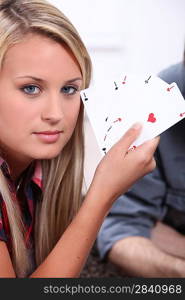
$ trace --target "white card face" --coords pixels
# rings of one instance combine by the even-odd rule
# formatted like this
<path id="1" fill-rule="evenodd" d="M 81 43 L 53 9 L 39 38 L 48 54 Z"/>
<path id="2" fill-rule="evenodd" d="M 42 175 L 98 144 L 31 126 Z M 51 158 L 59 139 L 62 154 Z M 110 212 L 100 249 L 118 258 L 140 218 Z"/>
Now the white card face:
<path id="1" fill-rule="evenodd" d="M 137 141 L 136 144 L 137 145 L 151 138 L 150 135 L 150 131 L 156 126 L 147 126 L 149 123 L 152 124 L 156 123 L 155 116 L 153 113 L 154 107 L 160 107 L 160 97 L 157 93 L 168 88 L 168 84 L 159 78 L 155 76 L 141 76 L 139 77 L 131 75 L 128 75 L 125 85 L 118 85 L 120 86 L 119 90 L 113 100 L 109 118 L 110 122 L 108 125 L 108 132 L 104 146 L 108 151 L 112 145 L 136 122 L 140 122 L 144 125 L 141 137 L 141 142 Z"/>
<path id="2" fill-rule="evenodd" d="M 96 85 L 89 88 L 85 90 L 81 91 L 81 97 L 85 107 L 88 117 L 90 121 L 96 137 L 97 141 L 99 145 L 102 144 L 103 138 L 106 128 L 106 121 L 109 108 L 111 106 L 111 102 L 114 92 L 114 83 L 112 82 L 107 82 L 105 86 L 102 86 L 102 83 L 96 83 Z"/>
<path id="3" fill-rule="evenodd" d="M 103 153 L 107 152 L 124 134 L 135 122 L 139 122 L 143 124 L 143 128 L 141 133 L 131 147 L 138 146 L 144 142 L 155 137 L 185 117 L 185 101 L 176 84 L 177 83 L 168 84 L 156 76 L 143 76 L 125 75 L 123 79 L 112 82 L 101 88 L 104 92 L 106 89 L 106 99 L 102 99 L 98 100 L 98 95 L 101 94 L 96 85 L 95 88 L 97 97 L 95 103 L 96 109 L 86 101 L 84 99 L 82 90 L 82 98 L 97 139 L 100 148 Z M 84 93 L 90 95 L 88 88 Z"/>

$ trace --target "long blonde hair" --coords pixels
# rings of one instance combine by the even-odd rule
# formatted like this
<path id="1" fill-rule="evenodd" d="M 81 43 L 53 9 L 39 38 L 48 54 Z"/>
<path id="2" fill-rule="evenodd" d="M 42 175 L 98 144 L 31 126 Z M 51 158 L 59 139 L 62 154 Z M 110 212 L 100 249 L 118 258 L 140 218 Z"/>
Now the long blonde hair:
<path id="1" fill-rule="evenodd" d="M 72 136 L 61 152 L 56 158 L 49 160 L 42 160 L 43 184 L 44 188 L 42 201 L 38 201 L 36 210 L 35 225 L 35 253 L 37 266 L 45 259 L 59 239 L 77 212 L 81 204 L 81 194 L 83 178 L 84 145 L 83 130 L 83 107 L 81 103 L 81 107 L 76 127 Z M 91 62 L 87 51 L 76 30 L 71 23 L 62 12 L 52 5 L 44 0 L 0 0 L 0 61 L 1 67 L 7 50 L 10 46 L 21 41 L 29 32 L 40 34 L 48 37 L 68 47 L 76 59 L 80 67 L 83 79 L 83 88 L 88 87 L 91 75 Z M 12 245 L 12 261 L 17 277 L 24 277 L 29 273 L 30 263 L 24 239 L 24 227 L 22 223 L 18 206 L 12 199 L 5 179 L 1 170 L 0 173 L 0 191 L 6 206 L 11 235 Z"/>

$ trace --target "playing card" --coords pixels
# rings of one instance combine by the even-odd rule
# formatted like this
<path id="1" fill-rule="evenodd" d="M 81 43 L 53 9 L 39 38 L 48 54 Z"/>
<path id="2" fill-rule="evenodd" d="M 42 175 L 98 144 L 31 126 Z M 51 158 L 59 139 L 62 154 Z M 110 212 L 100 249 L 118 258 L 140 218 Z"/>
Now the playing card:
<path id="1" fill-rule="evenodd" d="M 143 128 L 141 134 L 131 146 L 132 147 L 136 147 L 146 141 L 155 137 L 185 117 L 185 101 L 176 83 L 168 84 L 156 76 L 152 75 L 140 76 L 132 75 L 128 74 L 123 76 L 119 79 L 104 84 L 104 87 L 101 85 L 85 90 L 85 95 L 89 95 L 91 99 L 87 105 L 84 95 L 84 91 L 81 92 L 82 98 L 88 115 L 96 136 L 101 152 L 105 154 L 124 134 L 135 122 L 139 122 L 143 124 Z M 106 97 L 102 97 L 104 93 Z"/>
<path id="2" fill-rule="evenodd" d="M 86 111 L 87 114 L 95 133 L 96 138 L 99 145 L 102 144 L 104 137 L 103 137 L 107 127 L 107 123 L 109 120 L 108 115 L 109 107 L 111 106 L 111 102 L 113 98 L 115 87 L 114 82 L 110 81 L 106 81 L 106 84 L 103 86 L 101 82 L 93 83 L 89 88 L 82 91 L 81 92 L 81 98 L 84 104 Z"/>
<path id="3" fill-rule="evenodd" d="M 167 90 L 169 86 L 166 82 L 155 76 L 145 76 L 127 75 L 123 85 L 118 80 L 119 89 L 116 94 L 113 95 L 113 100 L 111 104 L 109 116 L 109 122 L 107 125 L 107 130 L 105 142 L 103 148 L 108 151 L 113 144 L 131 127 L 133 123 L 138 122 L 144 123 L 141 140 L 143 142 L 150 138 L 150 131 L 148 134 L 146 119 L 146 115 L 148 122 L 154 123 L 152 119 L 152 115 L 155 120 L 155 118 L 152 114 L 153 107 L 160 107 L 160 103 L 161 99 L 159 95 L 155 95 L 157 91 Z M 136 141 L 136 145 L 139 145 L 139 141 L 140 140 Z M 151 129 L 156 126 L 150 126 Z"/>

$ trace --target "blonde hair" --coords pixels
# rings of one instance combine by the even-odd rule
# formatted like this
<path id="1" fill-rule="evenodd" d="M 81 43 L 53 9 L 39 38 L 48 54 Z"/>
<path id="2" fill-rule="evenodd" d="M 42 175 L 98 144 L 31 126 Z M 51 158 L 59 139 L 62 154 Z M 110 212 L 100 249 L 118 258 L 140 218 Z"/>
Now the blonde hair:
<path id="1" fill-rule="evenodd" d="M 84 145 L 83 132 L 83 106 L 81 105 L 80 111 L 76 126 L 72 136 L 59 155 L 55 159 L 41 161 L 43 174 L 43 179 L 44 189 L 42 201 L 38 201 L 36 210 L 35 225 L 35 254 L 37 267 L 45 259 L 57 242 L 77 212 L 81 204 L 81 194 L 83 178 Z M 0 64 L 2 65 L 6 52 L 10 46 L 21 41 L 29 33 L 34 33 L 43 35 L 55 40 L 64 45 L 72 52 L 78 63 L 83 77 L 83 88 L 88 87 L 91 75 L 91 62 L 87 51 L 76 30 L 71 23 L 62 12 L 52 5 L 44 0 L 0 0 Z M 11 235 L 12 245 L 12 261 L 17 277 L 25 277 L 29 273 L 30 263 L 24 239 L 24 227 L 20 215 L 19 209 L 16 204 L 12 199 L 5 179 L 1 170 L 0 172 L 0 191 L 6 206 Z"/>

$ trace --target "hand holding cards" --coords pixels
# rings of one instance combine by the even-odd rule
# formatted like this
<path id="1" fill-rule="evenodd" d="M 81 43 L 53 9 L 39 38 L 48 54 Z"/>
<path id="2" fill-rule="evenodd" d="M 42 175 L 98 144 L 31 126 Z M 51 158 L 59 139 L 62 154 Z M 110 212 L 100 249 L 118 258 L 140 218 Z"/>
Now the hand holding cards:
<path id="1" fill-rule="evenodd" d="M 146 76 L 137 76 L 128 74 L 123 76 L 122 78 L 111 82 L 105 82 L 103 87 L 102 84 L 97 84 L 81 92 L 81 96 L 88 116 L 95 134 L 96 138 L 102 154 L 106 154 L 109 149 L 113 146 L 134 123 L 139 122 L 144 126 L 140 135 L 131 146 L 131 148 L 139 146 L 140 144 L 157 136 L 181 120 L 185 117 L 185 100 L 175 82 L 169 85 L 158 77 L 150 75 Z"/>

